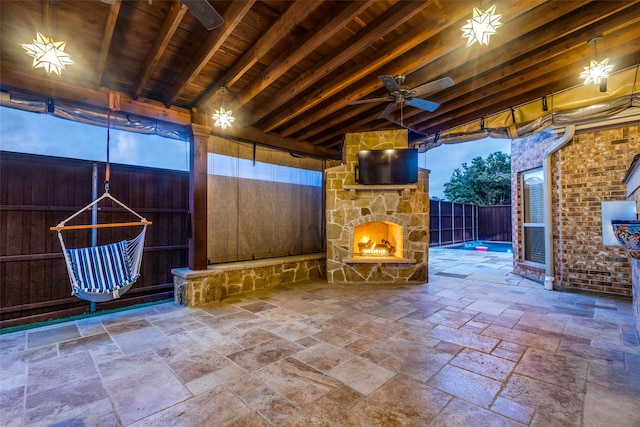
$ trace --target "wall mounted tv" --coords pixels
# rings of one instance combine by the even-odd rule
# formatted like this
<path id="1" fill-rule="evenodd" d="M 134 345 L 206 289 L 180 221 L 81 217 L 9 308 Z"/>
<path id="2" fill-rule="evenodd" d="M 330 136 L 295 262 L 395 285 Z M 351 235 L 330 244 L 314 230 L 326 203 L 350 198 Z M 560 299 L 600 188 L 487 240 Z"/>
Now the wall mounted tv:
<path id="1" fill-rule="evenodd" d="M 380 185 L 411 184 L 416 183 L 418 178 L 418 149 L 392 149 L 390 150 L 364 150 L 358 152 L 358 163 L 355 173 L 355 181 L 360 184 L 365 185 Z"/>

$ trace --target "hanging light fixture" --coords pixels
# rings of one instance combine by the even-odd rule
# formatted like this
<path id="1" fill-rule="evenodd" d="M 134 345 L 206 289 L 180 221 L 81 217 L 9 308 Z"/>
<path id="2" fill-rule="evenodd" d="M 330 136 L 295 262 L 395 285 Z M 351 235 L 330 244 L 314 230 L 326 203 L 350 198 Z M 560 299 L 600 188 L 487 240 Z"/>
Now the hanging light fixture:
<path id="1" fill-rule="evenodd" d="M 41 33 L 37 31 L 35 40 L 30 44 L 20 44 L 25 49 L 27 54 L 33 57 L 32 68 L 44 68 L 48 74 L 54 73 L 60 75 L 65 66 L 73 63 L 68 53 L 64 52 L 66 41 L 55 41 L 51 38 L 45 36 Z"/>
<path id="2" fill-rule="evenodd" d="M 598 61 L 597 48 L 597 43 L 603 39 L 602 35 L 596 35 L 588 40 L 587 44 L 594 46 L 595 59 L 590 62 L 589 66 L 584 67 L 584 71 L 580 74 L 580 78 L 584 79 L 584 84 L 587 85 L 593 83 L 601 88 L 601 91 L 606 91 L 606 80 L 614 67 L 614 65 L 608 65 L 609 59 L 608 57 L 601 61 Z"/>
<path id="3" fill-rule="evenodd" d="M 70 55 L 64 51 L 66 45 L 66 41 L 54 41 L 52 37 L 43 35 L 40 31 L 36 31 L 36 38 L 32 43 L 20 44 L 25 49 L 27 54 L 33 57 L 32 68 L 43 68 L 49 74 L 53 73 L 60 75 L 65 66 L 74 62 L 70 60 Z M 49 35 L 55 27 L 55 16 L 54 11 L 56 2 L 46 1 L 42 3 L 42 13 L 44 21 L 44 28 Z"/>
<path id="4" fill-rule="evenodd" d="M 490 36 L 496 33 L 496 29 L 503 25 L 499 21 L 502 15 L 494 15 L 496 8 L 495 4 L 484 11 L 478 8 L 474 7 L 472 19 L 467 20 L 467 24 L 461 28 L 463 32 L 462 38 L 468 38 L 467 46 L 470 46 L 477 41 L 480 45 L 488 45 Z"/>
<path id="5" fill-rule="evenodd" d="M 222 100 L 220 110 L 216 110 L 212 117 L 215 121 L 215 126 L 220 127 L 224 129 L 231 126 L 231 124 L 235 119 L 232 115 L 232 110 L 224 110 L 224 97 L 228 92 L 227 88 L 223 86 L 216 92 L 222 95 Z"/>

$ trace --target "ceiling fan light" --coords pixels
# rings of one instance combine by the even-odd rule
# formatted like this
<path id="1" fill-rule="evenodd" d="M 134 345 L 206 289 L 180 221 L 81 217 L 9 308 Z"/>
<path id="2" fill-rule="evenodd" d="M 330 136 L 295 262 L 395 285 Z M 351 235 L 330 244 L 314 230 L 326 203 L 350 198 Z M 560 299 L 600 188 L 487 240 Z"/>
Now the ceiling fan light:
<path id="1" fill-rule="evenodd" d="M 30 44 L 20 44 L 27 51 L 26 53 L 34 58 L 32 68 L 44 68 L 48 74 L 54 73 L 60 75 L 65 66 L 73 63 L 70 59 L 70 55 L 64 51 L 66 42 L 62 41 L 55 42 L 53 39 L 45 36 L 38 31 L 35 40 Z"/>
<path id="2" fill-rule="evenodd" d="M 502 15 L 498 15 L 494 14 L 496 6 L 494 5 L 484 11 L 474 7 L 473 15 L 462 28 L 463 33 L 462 38 L 468 38 L 467 46 L 470 46 L 476 42 L 477 42 L 481 45 L 488 45 L 490 36 L 496 33 L 496 29 L 503 25 L 499 21 Z"/>
<path id="3" fill-rule="evenodd" d="M 584 67 L 584 71 L 580 74 L 580 78 L 584 79 L 584 85 L 588 85 L 589 83 L 593 83 L 597 86 L 599 86 L 603 80 L 607 79 L 614 66 L 608 64 L 609 58 L 606 58 L 600 62 L 596 60 L 591 60 L 590 65 L 586 67 Z"/>
<path id="4" fill-rule="evenodd" d="M 226 110 L 221 106 L 220 109 L 215 111 L 212 117 L 215 121 L 215 126 L 225 129 L 231 126 L 231 123 L 236 119 L 232 115 L 232 110 Z"/>

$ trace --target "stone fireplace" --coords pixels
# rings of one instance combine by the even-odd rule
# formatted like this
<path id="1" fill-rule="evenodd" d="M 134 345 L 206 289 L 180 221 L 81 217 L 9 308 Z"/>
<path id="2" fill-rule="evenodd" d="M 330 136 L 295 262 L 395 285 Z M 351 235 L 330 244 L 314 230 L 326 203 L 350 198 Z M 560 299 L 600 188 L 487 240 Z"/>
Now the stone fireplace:
<path id="1" fill-rule="evenodd" d="M 331 282 L 425 282 L 428 278 L 429 206 L 428 193 L 428 170 L 419 170 L 417 183 L 405 185 L 357 185 L 354 175 L 357 164 L 357 154 L 359 150 L 408 149 L 407 130 L 401 130 L 376 132 L 346 134 L 343 164 L 326 169 L 327 269 L 327 281 Z"/>

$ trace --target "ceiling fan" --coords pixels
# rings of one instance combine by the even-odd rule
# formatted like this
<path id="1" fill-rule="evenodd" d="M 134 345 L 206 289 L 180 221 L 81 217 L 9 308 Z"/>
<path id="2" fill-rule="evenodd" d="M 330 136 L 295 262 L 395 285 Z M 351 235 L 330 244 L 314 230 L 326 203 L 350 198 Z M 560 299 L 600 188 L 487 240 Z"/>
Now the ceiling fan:
<path id="1" fill-rule="evenodd" d="M 208 0 L 182 0 L 182 1 L 196 18 L 200 21 L 207 30 L 211 30 L 223 24 L 224 20 L 216 10 L 211 5 Z M 116 0 L 98 0 L 101 2 L 106 4 L 113 5 Z M 150 6 L 154 0 L 147 0 Z"/>
<path id="2" fill-rule="evenodd" d="M 440 105 L 440 104 L 417 97 L 422 96 L 453 86 L 454 82 L 451 78 L 445 77 L 419 86 L 409 90 L 404 84 L 406 77 L 404 73 L 396 76 L 384 75 L 378 77 L 387 89 L 390 94 L 386 97 L 362 99 L 348 103 L 352 105 L 375 102 L 389 102 L 385 109 L 379 114 L 378 118 L 381 119 L 387 118 L 397 105 L 403 106 L 404 104 L 431 112 L 435 111 Z"/>
<path id="3" fill-rule="evenodd" d="M 211 30 L 223 24 L 224 20 L 216 10 L 211 5 L 208 0 L 182 0 L 182 1 L 196 18 L 204 25 L 207 30 Z"/>

